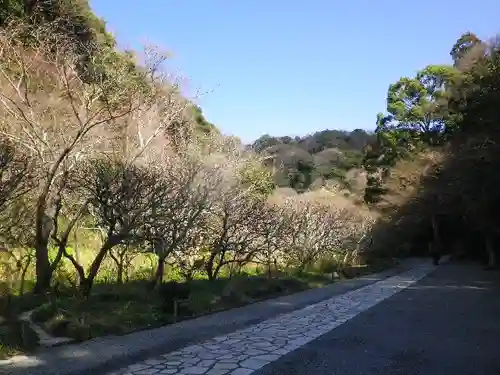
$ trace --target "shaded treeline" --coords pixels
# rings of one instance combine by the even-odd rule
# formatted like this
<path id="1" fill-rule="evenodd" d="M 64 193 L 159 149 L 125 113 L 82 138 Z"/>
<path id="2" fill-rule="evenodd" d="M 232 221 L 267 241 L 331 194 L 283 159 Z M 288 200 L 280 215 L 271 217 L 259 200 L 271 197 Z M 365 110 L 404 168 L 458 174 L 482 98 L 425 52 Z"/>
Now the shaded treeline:
<path id="1" fill-rule="evenodd" d="M 493 268 L 496 264 L 500 226 L 498 206 L 500 199 L 500 174 L 498 170 L 500 154 L 500 46 L 497 39 L 482 42 L 473 33 L 465 33 L 457 41 L 450 54 L 453 59 L 453 66 L 429 66 L 419 72 L 415 78 L 403 78 L 389 88 L 387 117 L 380 114 L 377 128 L 378 142 L 369 150 L 365 159 L 365 168 L 371 172 L 371 178 L 365 199 L 385 213 L 385 220 L 375 227 L 373 234 L 377 250 L 396 249 L 404 253 L 428 254 L 429 246 L 444 252 L 466 255 L 485 261 Z"/>

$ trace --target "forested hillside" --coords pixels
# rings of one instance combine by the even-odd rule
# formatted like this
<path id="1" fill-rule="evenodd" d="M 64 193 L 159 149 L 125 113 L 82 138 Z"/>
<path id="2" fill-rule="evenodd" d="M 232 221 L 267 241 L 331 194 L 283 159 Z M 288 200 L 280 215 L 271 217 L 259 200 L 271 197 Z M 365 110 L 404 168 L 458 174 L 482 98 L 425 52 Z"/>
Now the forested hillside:
<path id="1" fill-rule="evenodd" d="M 289 136 L 273 137 L 264 134 L 251 145 L 252 149 L 265 156 L 265 163 L 274 169 L 274 179 L 277 186 L 282 187 L 289 187 L 301 192 L 323 186 L 330 181 L 348 187 L 353 181 L 353 176 L 348 174 L 349 171 L 357 170 L 361 168 L 365 147 L 374 140 L 374 135 L 358 129 L 351 132 L 338 130 L 323 130 L 307 136 L 290 138 Z"/>

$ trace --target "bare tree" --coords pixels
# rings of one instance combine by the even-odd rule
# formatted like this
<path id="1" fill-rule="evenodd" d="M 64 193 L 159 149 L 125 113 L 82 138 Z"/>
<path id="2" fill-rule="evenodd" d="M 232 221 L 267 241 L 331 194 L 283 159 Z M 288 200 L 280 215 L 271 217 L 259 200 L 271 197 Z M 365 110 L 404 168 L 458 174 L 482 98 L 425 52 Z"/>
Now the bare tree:
<path id="1" fill-rule="evenodd" d="M 205 167 L 214 177 L 217 181 L 217 189 L 212 189 L 211 200 L 211 205 L 203 217 L 203 221 L 198 229 L 200 241 L 194 246 L 203 249 L 203 255 L 205 262 L 204 268 L 210 279 L 215 279 L 224 266 L 233 266 L 240 267 L 249 262 L 262 247 L 259 241 L 259 230 L 261 226 L 259 222 L 263 220 L 266 185 L 264 180 L 268 177 L 257 173 L 251 173 L 258 164 L 254 154 L 248 152 L 236 138 L 211 135 L 210 139 L 200 143 L 197 152 L 202 155 Z"/>
<path id="2" fill-rule="evenodd" d="M 147 112 L 160 112 L 164 121 L 159 121 L 146 137 L 139 137 L 139 147 L 134 155 L 138 157 L 167 123 L 173 121 L 183 109 L 171 105 L 176 96 L 164 86 L 165 75 L 159 73 L 164 56 L 153 53 L 146 53 L 145 66 L 131 74 L 129 64 L 120 60 L 114 51 L 96 46 L 86 65 L 93 73 L 92 80 L 84 80 L 77 70 L 80 57 L 74 53 L 74 40 L 70 40 L 54 31 L 54 24 L 31 26 L 12 23 L 0 31 L 0 131 L 2 135 L 22 146 L 33 156 L 41 173 L 36 202 L 35 238 L 37 283 L 34 292 L 42 292 L 49 287 L 54 265 L 50 265 L 48 254 L 49 239 L 57 237 L 52 235 L 58 212 L 62 211 L 61 193 L 65 191 L 66 174 L 93 153 L 117 146 L 115 139 L 124 139 L 118 134 L 130 132 L 122 130 L 137 125 L 136 118 L 151 119 Z M 64 241 L 66 236 L 72 229 L 71 225 L 63 230 L 59 243 Z M 31 42 L 29 48 L 21 43 L 27 36 Z M 163 97 L 161 101 L 155 100 L 159 96 Z"/>
<path id="3" fill-rule="evenodd" d="M 210 280 L 216 279 L 224 265 L 236 264 L 243 265 L 251 260 L 259 249 L 256 245 L 260 234 L 256 223 L 262 219 L 264 202 L 250 195 L 248 191 L 237 183 L 222 190 L 204 225 L 206 239 L 210 252 L 205 265 L 205 269 Z"/>
<path id="4" fill-rule="evenodd" d="M 305 199 L 288 199 L 285 203 L 290 220 L 293 224 L 294 230 L 290 238 L 290 243 L 287 255 L 289 262 L 297 268 L 298 272 L 303 272 L 306 267 L 318 259 L 325 251 L 325 244 L 329 234 L 329 221 L 327 217 L 328 211 L 323 207 Z"/>
<path id="5" fill-rule="evenodd" d="M 147 236 L 152 246 L 152 251 L 158 256 L 158 265 L 153 282 L 155 286 L 161 283 L 164 272 L 164 267 L 166 259 L 175 253 L 178 258 L 183 252 L 193 246 L 193 239 L 197 234 L 198 229 L 212 204 L 211 195 L 218 185 L 218 178 L 216 173 L 211 173 L 197 160 L 186 155 L 181 156 L 172 156 L 167 160 L 163 160 L 163 167 L 159 170 L 166 183 L 166 189 L 161 192 L 162 196 L 161 203 L 153 207 L 153 213 L 150 220 L 147 224 Z"/>
<path id="6" fill-rule="evenodd" d="M 272 271 L 273 265 L 277 272 L 278 265 L 282 263 L 285 257 L 285 250 L 288 245 L 288 241 L 291 237 L 294 230 L 290 217 L 282 206 L 268 202 L 263 208 L 263 212 L 262 219 L 254 223 L 259 233 L 258 247 L 259 245 L 261 250 L 257 252 L 255 261 L 265 264 L 267 268 L 268 276 L 272 277 Z"/>
<path id="7" fill-rule="evenodd" d="M 124 281 L 128 281 L 130 267 L 133 261 L 140 253 L 136 248 L 126 245 L 117 246 L 111 249 L 108 254 L 115 264 L 116 268 L 116 282 L 121 285 Z"/>
<path id="8" fill-rule="evenodd" d="M 285 198 L 282 203 L 292 225 L 293 230 L 289 238 L 289 246 L 286 255 L 290 264 L 296 267 L 301 273 L 305 268 L 326 255 L 339 255 L 351 257 L 353 252 L 358 250 L 361 242 L 368 231 L 372 222 L 370 217 L 361 215 L 353 208 L 337 206 L 332 196 L 323 197 L 302 195 L 302 196 Z"/>
<path id="9" fill-rule="evenodd" d="M 142 167 L 104 160 L 97 160 L 89 163 L 87 168 L 79 171 L 78 188 L 83 196 L 87 197 L 90 214 L 95 218 L 96 225 L 104 231 L 104 240 L 101 246 L 87 271 L 77 261 L 73 256 L 63 249 L 63 255 L 71 261 L 79 275 L 81 292 L 84 296 L 88 296 L 103 260 L 110 250 L 119 245 L 127 245 L 136 246 L 146 243 L 144 224 L 150 220 L 153 207 L 161 203 L 165 182 L 155 171 Z"/>
<path id="10" fill-rule="evenodd" d="M 197 227 L 192 229 L 191 232 L 187 247 L 172 252 L 170 256 L 171 264 L 177 267 L 180 273 L 184 278 L 185 280 L 189 281 L 193 280 L 196 275 L 201 273 L 204 269 L 204 256 L 206 251 L 201 227 Z"/>

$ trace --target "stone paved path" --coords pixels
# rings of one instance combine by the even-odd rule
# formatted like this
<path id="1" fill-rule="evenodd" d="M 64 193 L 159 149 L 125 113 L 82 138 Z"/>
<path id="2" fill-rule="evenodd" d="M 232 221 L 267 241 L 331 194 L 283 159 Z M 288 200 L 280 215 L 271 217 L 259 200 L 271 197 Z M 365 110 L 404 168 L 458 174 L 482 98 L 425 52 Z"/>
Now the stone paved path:
<path id="1" fill-rule="evenodd" d="M 165 374 L 186 375 L 195 374 L 218 375 L 245 375 L 250 374 L 268 364 L 278 360 L 283 356 L 302 347 L 346 322 L 354 317 L 415 283 L 430 273 L 435 268 L 430 264 L 421 264 L 406 272 L 347 293 L 268 320 L 256 325 L 222 336 L 141 362 L 106 375 L 140 375 Z"/>

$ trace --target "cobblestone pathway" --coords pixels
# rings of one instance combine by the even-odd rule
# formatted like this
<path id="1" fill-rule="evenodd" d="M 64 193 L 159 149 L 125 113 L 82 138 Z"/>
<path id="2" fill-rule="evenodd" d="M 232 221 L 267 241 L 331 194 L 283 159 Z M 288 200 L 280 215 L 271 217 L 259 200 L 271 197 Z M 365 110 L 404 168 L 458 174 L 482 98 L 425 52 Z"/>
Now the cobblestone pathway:
<path id="1" fill-rule="evenodd" d="M 217 375 L 247 375 L 278 359 L 282 356 L 299 348 L 334 329 L 359 314 L 420 280 L 435 268 L 429 264 L 422 264 L 406 272 L 347 293 L 268 320 L 261 323 L 233 333 L 215 338 L 199 344 L 186 347 L 178 351 L 165 354 L 108 374 L 106 375 L 151 375 L 155 374 L 190 375 L 194 374 Z"/>

